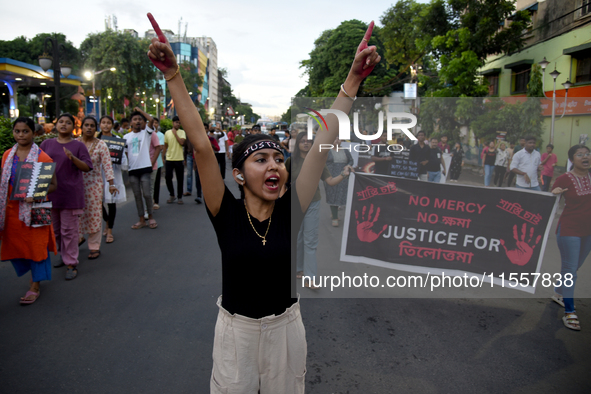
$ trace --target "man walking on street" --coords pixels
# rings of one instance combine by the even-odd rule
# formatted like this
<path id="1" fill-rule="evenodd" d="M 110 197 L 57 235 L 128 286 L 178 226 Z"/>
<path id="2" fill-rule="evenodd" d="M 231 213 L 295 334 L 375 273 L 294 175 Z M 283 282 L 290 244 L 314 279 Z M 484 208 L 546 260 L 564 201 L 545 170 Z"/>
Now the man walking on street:
<path id="1" fill-rule="evenodd" d="M 515 153 L 510 167 L 511 171 L 517 175 L 516 188 L 519 188 L 533 190 L 540 190 L 538 179 L 538 170 L 541 165 L 541 158 L 540 153 L 535 150 L 536 138 L 533 136 L 528 136 L 524 138 L 525 142 L 524 148 Z"/>
<path id="2" fill-rule="evenodd" d="M 378 144 L 374 144 L 373 147 L 372 160 L 375 162 L 374 171 L 375 174 L 387 175 L 391 175 L 391 164 L 394 156 L 394 152 L 390 152 L 387 148 L 388 146 L 387 135 L 386 133 L 382 133 L 379 138 L 380 142 Z"/>
<path id="3" fill-rule="evenodd" d="M 425 131 L 420 131 L 416 134 L 418 142 L 410 147 L 409 159 L 412 161 L 418 162 L 419 170 L 419 180 L 427 182 L 428 178 L 426 166 L 429 160 L 430 154 L 429 155 L 430 148 L 425 142 Z"/>
<path id="4" fill-rule="evenodd" d="M 129 181 L 135 198 L 136 206 L 139 218 L 138 222 L 132 226 L 132 229 L 138 229 L 146 227 L 144 213 L 146 211 L 148 215 L 148 226 L 152 229 L 157 228 L 157 224 L 152 215 L 153 209 L 153 201 L 151 191 L 151 173 L 154 165 L 161 150 L 160 143 L 156 134 L 152 128 L 153 124 L 153 117 L 136 107 L 131 116 L 132 131 L 124 136 L 126 143 L 126 153 L 128 157 L 129 169 Z M 154 154 L 150 156 L 150 145 L 154 146 Z M 146 209 L 144 212 L 144 204 L 142 200 L 142 195 L 145 202 Z"/>
<path id="5" fill-rule="evenodd" d="M 438 146 L 438 138 L 432 138 L 430 142 L 431 142 L 431 146 L 429 152 L 429 159 L 426 167 L 428 174 L 428 181 L 430 182 L 439 183 L 441 178 L 441 174 L 446 174 L 445 164 L 442 153 Z"/>
<path id="6" fill-rule="evenodd" d="M 512 172 L 510 168 L 514 155 L 520 151 L 524 147 L 525 143 L 525 139 L 526 138 L 523 137 L 519 138 L 519 144 L 513 148 L 513 150 L 511 156 L 510 156 L 508 165 L 509 167 L 509 173 L 507 181 L 507 187 L 511 187 L 516 174 Z"/>
<path id="7" fill-rule="evenodd" d="M 186 181 L 187 185 L 186 188 L 187 192 L 182 195 L 187 196 L 191 196 L 192 194 L 193 178 L 195 181 L 197 192 L 197 197 L 200 198 L 201 196 L 201 187 L 198 176 L 194 159 L 193 146 L 188 138 L 184 144 L 183 148 L 186 167 Z M 193 170 L 195 174 L 195 177 L 193 177 Z"/>
<path id="8" fill-rule="evenodd" d="M 275 141 L 279 143 L 280 141 L 279 137 L 280 136 L 276 135 L 276 130 L 277 130 L 276 128 L 272 128 L 269 135 L 274 139 L 275 139 Z"/>
<path id="9" fill-rule="evenodd" d="M 228 138 L 225 132 L 223 132 L 218 126 L 217 130 L 214 134 L 219 146 L 220 150 L 215 153 L 216 158 L 218 162 L 221 174 L 223 179 L 225 179 L 226 167 L 226 156 L 230 157 L 228 142 Z M 210 131 L 214 131 L 214 126 L 210 125 Z"/>
<path id="10" fill-rule="evenodd" d="M 179 117 L 175 116 L 173 119 L 173 128 L 165 133 L 164 155 L 166 160 L 165 169 L 166 167 L 166 173 L 165 178 L 170 197 L 167 203 L 172 203 L 178 200 L 178 204 L 183 204 L 183 185 L 184 165 L 183 146 L 186 140 L 186 134 L 184 130 L 180 129 L 181 125 Z M 176 173 L 177 187 L 177 198 L 175 198 L 174 187 L 172 180 L 173 176 L 173 172 Z"/>
<path id="11" fill-rule="evenodd" d="M 541 174 L 542 176 L 542 184 L 541 191 L 549 191 L 550 183 L 553 177 L 554 172 L 554 168 L 557 163 L 557 158 L 556 154 L 553 154 L 553 150 L 554 146 L 552 144 L 548 144 L 546 148 L 547 152 L 541 155 L 541 163 L 543 167 Z"/>

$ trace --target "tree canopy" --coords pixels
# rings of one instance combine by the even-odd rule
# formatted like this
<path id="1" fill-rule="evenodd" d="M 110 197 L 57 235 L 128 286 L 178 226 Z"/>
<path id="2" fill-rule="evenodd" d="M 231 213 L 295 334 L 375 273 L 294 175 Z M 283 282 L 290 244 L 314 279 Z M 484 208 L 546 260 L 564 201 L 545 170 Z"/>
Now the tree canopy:
<path id="1" fill-rule="evenodd" d="M 98 71 L 115 67 L 116 72 L 105 72 L 95 77 L 95 87 L 109 87 L 112 98 L 112 102 L 117 112 L 123 112 L 124 97 L 129 99 L 131 108 L 138 104 L 142 97 L 135 93 L 144 92 L 149 96 L 154 88 L 157 71 L 146 55 L 146 49 L 149 45 L 148 40 L 138 40 L 128 34 L 108 30 L 104 32 L 89 34 L 80 47 L 81 56 L 86 69 Z"/>
<path id="2" fill-rule="evenodd" d="M 341 23 L 337 28 L 324 31 L 314 44 L 314 48 L 310 53 L 310 57 L 300 62 L 300 66 L 309 77 L 307 89 L 311 97 L 336 97 L 340 89 L 340 85 L 344 82 L 348 74 L 358 46 L 368 28 L 368 24 L 357 20 L 350 20 Z M 357 96 L 361 97 L 374 95 L 370 90 L 391 74 L 384 63 L 380 63 L 375 68 L 371 76 L 366 79 L 358 91 Z M 376 26 L 373 31 L 369 44 L 377 47 L 379 53 L 384 53 L 384 47 L 379 37 L 380 28 Z M 383 90 L 377 95 L 384 95 Z"/>

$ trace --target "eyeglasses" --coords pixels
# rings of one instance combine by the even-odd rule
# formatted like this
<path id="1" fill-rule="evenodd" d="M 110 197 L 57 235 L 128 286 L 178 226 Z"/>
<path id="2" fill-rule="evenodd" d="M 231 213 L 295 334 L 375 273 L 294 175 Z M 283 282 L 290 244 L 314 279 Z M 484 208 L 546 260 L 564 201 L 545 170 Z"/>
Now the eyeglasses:
<path id="1" fill-rule="evenodd" d="M 580 153 L 575 155 L 575 157 L 580 158 L 582 158 L 591 157 L 591 153 L 587 152 L 589 153 Z"/>

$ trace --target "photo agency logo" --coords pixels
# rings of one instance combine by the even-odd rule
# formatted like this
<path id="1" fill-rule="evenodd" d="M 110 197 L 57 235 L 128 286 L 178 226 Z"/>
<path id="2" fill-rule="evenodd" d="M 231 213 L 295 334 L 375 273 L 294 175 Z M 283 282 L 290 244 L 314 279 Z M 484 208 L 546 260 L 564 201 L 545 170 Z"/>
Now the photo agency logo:
<path id="1" fill-rule="evenodd" d="M 358 152 L 366 152 L 370 149 L 371 141 L 381 138 L 384 132 L 384 111 L 378 111 L 378 123 L 377 132 L 373 134 L 363 134 L 360 129 L 359 124 L 359 111 L 353 112 L 353 121 L 352 126 L 347 114 L 339 110 L 333 109 L 322 109 L 318 111 L 308 107 L 304 108 L 309 111 L 307 123 L 307 139 L 313 139 L 314 133 L 314 123 L 318 124 L 318 129 L 328 130 L 328 126 L 325 117 L 326 115 L 331 114 L 336 115 L 339 126 L 339 139 L 343 141 L 352 140 L 351 131 L 351 127 L 356 138 L 362 142 L 361 144 L 353 145 L 352 149 Z M 409 129 L 417 125 L 417 119 L 415 115 L 408 113 L 386 111 L 386 127 L 386 141 L 393 141 L 393 135 L 401 133 L 413 141 L 418 140 Z M 405 150 L 404 146 L 395 143 L 393 144 L 379 144 L 386 145 L 386 149 L 391 152 L 400 152 Z M 320 144 L 319 151 L 332 149 L 334 144 Z M 350 149 L 352 148 L 338 147 L 337 149 Z M 403 120 L 410 120 L 410 122 L 400 122 Z"/>

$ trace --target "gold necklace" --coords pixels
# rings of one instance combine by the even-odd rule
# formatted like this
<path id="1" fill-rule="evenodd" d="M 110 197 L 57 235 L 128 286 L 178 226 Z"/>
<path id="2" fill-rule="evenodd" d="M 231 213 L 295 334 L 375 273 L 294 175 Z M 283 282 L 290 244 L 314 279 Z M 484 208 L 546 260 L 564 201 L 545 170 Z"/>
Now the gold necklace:
<path id="1" fill-rule="evenodd" d="M 266 237 L 268 233 L 270 227 L 273 210 L 271 213 L 271 216 L 269 217 L 269 221 L 267 229 L 264 236 L 262 236 L 258 233 L 256 229 L 252 223 L 251 218 L 246 205 L 246 201 L 244 200 L 245 209 L 247 213 L 248 219 L 251 226 L 258 237 L 262 238 L 263 247 L 264 245 L 265 247 L 267 240 L 266 242 Z M 274 205 L 273 208 L 274 210 Z"/>

